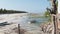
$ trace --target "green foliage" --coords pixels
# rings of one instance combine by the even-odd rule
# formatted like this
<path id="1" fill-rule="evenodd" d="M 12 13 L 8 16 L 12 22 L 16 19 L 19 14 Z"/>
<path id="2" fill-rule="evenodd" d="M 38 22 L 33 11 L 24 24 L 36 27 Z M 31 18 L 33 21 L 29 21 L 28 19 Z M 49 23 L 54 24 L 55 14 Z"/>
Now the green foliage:
<path id="1" fill-rule="evenodd" d="M 58 8 L 58 2 L 57 0 L 56 5 Z"/>
<path id="2" fill-rule="evenodd" d="M 50 11 L 45 11 L 44 17 L 45 15 L 45 17 L 50 19 L 47 20 L 51 22 L 51 16 L 49 12 Z"/>
<path id="3" fill-rule="evenodd" d="M 0 14 L 6 14 L 17 13 L 26 13 L 28 12 L 22 11 L 10 10 L 2 9 L 1 7 L 0 12 Z"/>
<path id="4" fill-rule="evenodd" d="M 50 17 L 50 15 L 49 11 L 47 11 L 44 13 L 45 17 Z"/>

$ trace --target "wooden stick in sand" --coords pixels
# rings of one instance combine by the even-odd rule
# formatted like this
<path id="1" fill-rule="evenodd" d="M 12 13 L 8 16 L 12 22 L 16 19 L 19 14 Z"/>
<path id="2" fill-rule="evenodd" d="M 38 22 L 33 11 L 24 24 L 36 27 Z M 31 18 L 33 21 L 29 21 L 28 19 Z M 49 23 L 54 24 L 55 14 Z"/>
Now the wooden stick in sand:
<path id="1" fill-rule="evenodd" d="M 20 34 L 20 24 L 18 24 L 18 34 Z"/>

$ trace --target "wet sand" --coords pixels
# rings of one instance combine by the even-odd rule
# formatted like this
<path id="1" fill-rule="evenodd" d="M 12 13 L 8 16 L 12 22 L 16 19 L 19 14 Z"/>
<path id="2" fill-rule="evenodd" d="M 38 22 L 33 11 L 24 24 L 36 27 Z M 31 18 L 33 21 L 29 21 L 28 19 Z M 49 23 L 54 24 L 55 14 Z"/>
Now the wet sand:
<path id="1" fill-rule="evenodd" d="M 18 34 L 18 32 L 14 32 L 16 31 L 12 29 L 19 27 L 18 26 L 18 24 L 14 23 L 13 24 L 4 26 L 2 27 L 1 25 L 0 30 L 0 34 Z M 41 30 L 41 27 L 39 27 L 35 28 L 35 25 L 31 24 L 29 24 L 31 25 L 26 28 L 31 27 L 33 29 L 31 30 L 25 29 L 26 31 L 23 33 L 26 34 L 50 34 L 47 32 L 45 32 Z M 47 29 L 49 30 L 49 24 Z M 21 28 L 23 29 L 25 28 Z M 45 25 L 45 27 L 46 27 L 46 26 Z M 51 28 L 52 28 L 52 27 L 51 26 Z M 21 33 L 22 33 L 22 32 L 21 31 Z M 24 30 L 23 30 L 23 31 L 24 31 Z"/>

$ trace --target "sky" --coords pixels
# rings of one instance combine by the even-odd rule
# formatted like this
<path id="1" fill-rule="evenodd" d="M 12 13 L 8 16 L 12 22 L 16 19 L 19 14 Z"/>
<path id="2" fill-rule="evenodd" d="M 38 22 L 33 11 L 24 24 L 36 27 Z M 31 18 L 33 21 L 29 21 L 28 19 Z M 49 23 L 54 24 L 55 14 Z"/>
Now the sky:
<path id="1" fill-rule="evenodd" d="M 16 10 L 25 11 L 31 13 L 42 13 L 47 9 L 45 8 L 50 7 L 50 2 L 47 0 L 0 0 L 0 8 L 1 8 L 5 9 L 3 8 L 10 10 Z"/>

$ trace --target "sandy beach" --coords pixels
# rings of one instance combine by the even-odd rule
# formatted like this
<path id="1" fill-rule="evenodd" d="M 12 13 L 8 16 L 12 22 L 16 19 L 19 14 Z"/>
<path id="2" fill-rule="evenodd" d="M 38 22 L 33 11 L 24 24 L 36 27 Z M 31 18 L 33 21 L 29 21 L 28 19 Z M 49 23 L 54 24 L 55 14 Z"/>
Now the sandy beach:
<path id="1" fill-rule="evenodd" d="M 52 25 L 49 25 L 47 24 L 45 25 L 45 24 L 41 25 L 41 26 L 45 26 L 43 27 L 44 28 L 44 31 L 42 31 L 42 28 L 40 26 L 37 26 L 35 24 L 29 24 L 27 23 L 27 24 L 20 22 L 21 19 L 23 17 L 25 19 L 25 17 L 24 16 L 26 16 L 27 14 L 22 14 L 20 15 L 20 14 L 9 14 L 9 15 L 2 15 L 0 16 L 1 19 L 0 19 L 1 22 L 0 23 L 3 23 L 3 22 L 7 21 L 8 23 L 12 23 L 10 25 L 6 25 L 6 26 L 0 26 L 0 32 L 1 34 L 18 34 L 18 32 L 15 32 L 15 30 L 13 30 L 14 28 L 18 28 L 18 23 L 22 24 L 20 25 L 21 26 L 21 31 L 25 31 L 20 33 L 24 33 L 24 34 L 48 34 L 47 32 L 44 32 L 46 30 L 48 31 L 50 27 L 49 26 L 52 26 Z M 19 22 L 18 22 L 19 19 Z M 23 16 L 21 17 L 21 16 Z M 46 28 L 46 27 L 48 27 Z M 24 24 L 24 25 L 23 24 Z M 52 28 L 52 27 L 51 28 Z M 17 30 L 16 31 L 17 31 Z"/>

